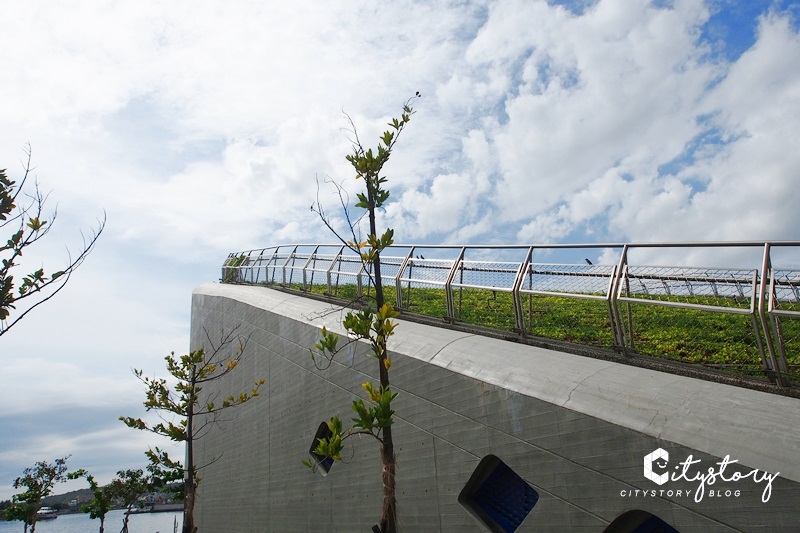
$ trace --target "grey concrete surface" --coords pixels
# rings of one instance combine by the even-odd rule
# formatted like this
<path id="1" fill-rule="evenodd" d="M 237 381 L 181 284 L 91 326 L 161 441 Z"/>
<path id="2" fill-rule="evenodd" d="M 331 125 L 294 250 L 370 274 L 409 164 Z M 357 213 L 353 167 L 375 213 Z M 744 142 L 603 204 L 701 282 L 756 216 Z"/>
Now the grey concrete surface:
<path id="1" fill-rule="evenodd" d="M 655 514 L 680 531 L 800 531 L 800 400 L 400 320 L 390 344 L 393 360 L 391 379 L 395 392 L 398 501 L 401 531 L 483 531 L 480 525 L 457 502 L 458 495 L 482 457 L 490 453 L 499 456 L 538 492 L 541 497 L 519 531 L 602 531 L 620 514 L 637 508 Z M 376 364 L 362 345 L 349 348 L 326 370 L 318 370 L 307 351 L 317 341 L 321 327 L 343 334 L 341 311 L 324 303 L 260 287 L 206 284 L 195 289 L 192 301 L 192 349 L 199 348 L 207 332 L 236 328 L 250 340 L 240 368 L 218 384 L 222 393 L 243 391 L 255 378 L 267 380 L 263 395 L 239 409 L 234 418 L 212 429 L 196 446 L 199 464 L 219 458 L 203 472 L 197 511 L 201 531 L 367 531 L 378 519 L 381 498 L 378 450 L 375 440 L 365 437 L 349 440 L 347 464 L 336 464 L 326 478 L 301 466 L 318 425 L 335 413 L 349 420 L 351 401 L 361 394 L 361 382 L 376 378 Z M 756 483 L 750 477 L 708 486 L 701 502 L 693 501 L 699 481 L 669 481 L 660 487 L 643 476 L 643 457 L 659 447 L 669 451 L 671 468 L 691 455 L 700 462 L 690 473 L 705 472 L 726 456 L 739 461 L 725 471 L 777 473 L 768 502 L 761 502 L 766 482 Z M 710 497 L 708 490 L 738 490 L 740 495 Z M 626 496 L 639 489 L 640 496 Z"/>

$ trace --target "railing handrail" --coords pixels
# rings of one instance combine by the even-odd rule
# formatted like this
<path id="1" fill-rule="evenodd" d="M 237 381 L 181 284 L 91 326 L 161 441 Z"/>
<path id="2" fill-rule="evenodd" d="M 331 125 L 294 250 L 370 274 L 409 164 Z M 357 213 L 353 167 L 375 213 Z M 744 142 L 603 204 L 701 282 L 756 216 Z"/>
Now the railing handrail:
<path id="1" fill-rule="evenodd" d="M 765 374 L 781 385 L 789 386 L 789 368 L 780 320 L 800 318 L 798 311 L 780 308 L 776 303 L 787 290 L 795 297 L 782 300 L 800 303 L 799 282 L 788 278 L 796 271 L 800 277 L 800 266 L 773 264 L 774 248 L 796 248 L 796 261 L 800 265 L 800 241 L 737 241 L 691 242 L 600 243 L 561 243 L 505 245 L 494 244 L 476 245 L 395 244 L 382 251 L 382 259 L 397 272 L 384 276 L 386 285 L 395 284 L 398 308 L 403 308 L 402 286 L 413 287 L 432 286 L 444 288 L 447 303 L 446 320 L 456 322 L 454 290 L 483 289 L 513 294 L 516 325 L 521 335 L 525 335 L 525 319 L 521 295 L 543 295 L 607 301 L 608 319 L 614 334 L 613 348 L 626 354 L 634 351 L 630 305 L 644 304 L 750 316 Z M 293 283 L 295 271 L 302 273 L 302 288 L 307 290 L 316 274 L 324 274 L 329 293 L 333 290 L 333 278 L 354 278 L 360 297 L 364 278 L 371 284 L 370 268 L 364 264 L 355 272 L 342 271 L 341 264 L 361 262 L 360 254 L 341 244 L 310 243 L 277 245 L 231 253 L 223 265 L 223 281 L 258 283 Z M 747 266 L 723 267 L 654 264 L 650 261 L 630 261 L 631 253 L 641 249 L 680 249 L 705 248 L 754 249 L 759 252 L 758 261 L 736 259 Z M 539 256 L 588 249 L 610 250 L 619 257 L 618 262 L 595 265 L 587 258 L 548 263 L 541 262 Z M 663 296 L 690 295 L 708 289 L 717 297 L 721 293 L 733 294 L 731 306 L 665 300 Z M 583 280 L 584 286 L 567 290 L 559 286 L 566 279 Z M 500 251 L 520 256 L 515 260 L 486 258 L 485 253 L 497 255 Z M 488 284 L 476 281 L 475 276 L 494 276 L 496 283 Z M 425 271 L 445 271 L 426 280 Z M 748 309 L 736 298 L 748 298 L 750 305 Z M 425 258 L 432 251 L 446 255 Z M 776 280 L 775 272 L 784 276 Z"/>

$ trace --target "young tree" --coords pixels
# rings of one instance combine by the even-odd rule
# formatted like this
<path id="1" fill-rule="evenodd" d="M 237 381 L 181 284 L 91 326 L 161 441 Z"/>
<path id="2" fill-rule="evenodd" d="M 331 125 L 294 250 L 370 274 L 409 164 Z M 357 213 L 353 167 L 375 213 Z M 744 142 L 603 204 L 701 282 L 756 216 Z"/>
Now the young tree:
<path id="1" fill-rule="evenodd" d="M 30 532 L 34 533 L 37 520 L 37 514 L 43 499 L 50 495 L 56 483 L 67 481 L 67 469 L 66 462 L 69 456 L 55 460 L 52 464 L 43 461 L 37 462 L 35 467 L 23 469 L 23 475 L 15 480 L 13 485 L 16 490 L 25 487 L 25 491 L 12 497 L 12 505 L 6 511 L 5 515 L 7 519 L 24 521 L 26 533 L 30 525 Z"/>
<path id="2" fill-rule="evenodd" d="M 16 502 L 12 501 L 10 505 L 4 509 L 3 515 L 3 519 L 7 521 L 23 521 L 25 533 L 27 533 L 29 526 L 33 525 L 35 522 L 37 511 L 35 507 L 25 502 Z"/>
<path id="3" fill-rule="evenodd" d="M 50 221 L 45 220 L 45 206 L 48 196 L 40 191 L 38 182 L 29 191 L 26 185 L 31 172 L 31 151 L 29 145 L 25 151 L 28 160 L 23 166 L 23 177 L 19 183 L 10 180 L 4 169 L 0 170 L 0 241 L 0 316 L 0 337 L 35 308 L 49 300 L 64 288 L 73 272 L 80 266 L 94 247 L 105 226 L 105 215 L 88 239 L 84 237 L 82 249 L 75 258 L 68 256 L 67 265 L 49 275 L 42 266 L 29 274 L 20 273 L 21 282 L 14 279 L 15 274 L 21 266 L 19 262 L 24 252 L 28 252 L 34 244 L 45 237 L 53 226 L 57 215 L 55 210 L 49 215 Z"/>
<path id="4" fill-rule="evenodd" d="M 106 514 L 112 509 L 114 496 L 112 486 L 113 485 L 99 486 L 94 477 L 86 471 L 82 469 L 68 474 L 68 479 L 77 479 L 83 476 L 88 482 L 93 495 L 93 499 L 80 507 L 81 512 L 88 513 L 91 519 L 100 519 L 99 533 L 104 533 L 104 522 Z"/>
<path id="5" fill-rule="evenodd" d="M 141 469 L 134 470 L 117 471 L 117 477 L 111 482 L 109 491 L 113 499 L 120 500 L 127 510 L 123 519 L 123 526 L 120 533 L 128 533 L 128 524 L 130 513 L 134 505 L 140 505 L 141 497 L 152 490 L 152 485 Z"/>
<path id="6" fill-rule="evenodd" d="M 183 500 L 185 492 L 184 474 L 182 464 L 178 461 L 173 461 L 169 456 L 167 452 L 156 447 L 145 452 L 149 461 L 147 468 L 153 489 L 172 494 Z"/>
<path id="7" fill-rule="evenodd" d="M 345 439 L 357 433 L 373 436 L 379 444 L 382 467 L 383 504 L 379 523 L 371 528 L 377 533 L 395 533 L 397 515 L 395 485 L 396 463 L 392 435 L 393 411 L 390 405 L 396 396 L 390 389 L 389 372 L 391 361 L 387 349 L 388 338 L 392 335 L 397 324 L 390 319 L 400 316 L 390 303 L 385 302 L 382 283 L 380 253 L 393 243 L 393 230 L 389 227 L 378 237 L 377 214 L 391 194 L 385 187 L 387 179 L 382 172 L 400 135 L 413 115 L 412 101 L 418 94 L 404 104 L 400 118 L 394 118 L 381 137 L 376 151 L 364 149 L 352 119 L 346 114 L 351 129 L 353 153 L 345 157 L 356 172 L 356 178 L 364 181 L 365 191 L 357 194 L 356 208 L 363 209 L 368 221 L 368 234 L 365 241 L 360 238 L 359 222 L 364 215 L 354 218 L 349 212 L 342 187 L 336 184 L 350 233 L 350 238 L 344 238 L 335 230 L 333 222 L 328 218 L 317 199 L 316 211 L 326 225 L 341 242 L 360 256 L 375 292 L 375 309 L 368 308 L 346 313 L 343 324 L 349 335 L 348 343 L 363 340 L 369 343 L 372 356 L 378 360 L 379 384 L 363 383 L 369 406 L 362 399 L 354 400 L 352 407 L 357 416 L 351 427 L 345 430 L 338 416 L 334 416 L 328 424 L 331 436 L 319 440 L 315 453 L 322 459 L 316 464 L 305 462 L 314 469 L 323 460 L 340 461 Z M 312 351 L 312 358 L 319 356 L 330 362 L 341 348 L 337 348 L 339 337 L 323 328 L 321 338 Z"/>
<path id="8" fill-rule="evenodd" d="M 216 394 L 200 396 L 205 384 L 223 378 L 236 368 L 246 347 L 246 339 L 236 335 L 235 330 L 221 335 L 219 340 L 214 342 L 206 330 L 209 351 L 202 347 L 178 358 L 173 353 L 165 358 L 168 372 L 179 382 L 171 389 L 165 379 L 144 377 L 141 370 L 134 370 L 134 374 L 146 385 L 146 400 L 144 404 L 147 411 L 154 410 L 164 413 L 171 413 L 173 421 L 166 420 L 154 425 L 137 418 L 119 417 L 125 424 L 132 428 L 152 432 L 186 444 L 186 467 L 170 459 L 167 453 L 157 448 L 148 452 L 152 467 L 161 472 L 162 476 L 168 471 L 185 479 L 183 533 L 196 532 L 193 516 L 196 491 L 199 480 L 198 473 L 218 458 L 205 465 L 196 465 L 194 458 L 194 442 L 206 435 L 210 427 L 221 422 L 223 412 L 247 402 L 259 395 L 258 389 L 264 383 L 263 379 L 255 382 L 252 390 L 220 398 Z M 232 355 L 226 355 L 230 349 Z"/>

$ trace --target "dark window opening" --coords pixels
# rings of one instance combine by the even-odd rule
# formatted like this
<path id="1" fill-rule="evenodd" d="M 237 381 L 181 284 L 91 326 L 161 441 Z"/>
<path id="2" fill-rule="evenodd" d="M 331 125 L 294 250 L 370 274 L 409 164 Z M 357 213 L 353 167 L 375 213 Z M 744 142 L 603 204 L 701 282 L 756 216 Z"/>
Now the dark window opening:
<path id="1" fill-rule="evenodd" d="M 319 427 L 316 433 L 309 450 L 309 454 L 314 458 L 315 463 L 318 465 L 317 470 L 324 476 L 326 476 L 330 470 L 334 462 L 332 458 L 321 455 L 315 452 L 320 440 L 330 438 L 332 433 L 326 422 L 322 422 Z"/>
<path id="2" fill-rule="evenodd" d="M 471 514 L 494 533 L 513 533 L 519 527 L 536 504 L 539 498 L 538 493 L 515 472 L 496 456 L 488 455 L 482 459 L 457 499 Z"/>
<path id="3" fill-rule="evenodd" d="M 605 529 L 604 533 L 680 533 L 676 529 L 658 517 L 648 512 L 641 510 L 633 510 L 624 513 L 618 517 Z"/>

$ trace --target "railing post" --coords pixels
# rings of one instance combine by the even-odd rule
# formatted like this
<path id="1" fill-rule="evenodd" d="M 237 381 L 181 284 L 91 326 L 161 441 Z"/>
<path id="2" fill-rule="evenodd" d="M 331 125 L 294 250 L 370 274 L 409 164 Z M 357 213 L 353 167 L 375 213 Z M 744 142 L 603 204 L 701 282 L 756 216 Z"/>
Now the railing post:
<path id="1" fill-rule="evenodd" d="M 768 330 L 764 329 L 763 334 L 761 333 L 764 326 L 759 309 L 760 280 L 758 272 L 758 269 L 754 269 L 751 281 L 751 285 L 749 297 L 750 301 L 750 309 L 751 321 L 763 369 L 768 369 L 769 365 L 767 353 L 769 348 L 766 351 L 764 346 L 765 340 L 770 334 Z M 759 327 L 759 322 L 762 325 Z"/>
<path id="2" fill-rule="evenodd" d="M 773 328 L 774 339 L 777 346 L 776 352 L 778 368 L 785 379 L 781 384 L 788 387 L 790 383 L 789 374 L 789 368 L 786 356 L 785 344 L 781 322 L 781 317 L 772 311 L 777 309 L 778 305 L 776 301 L 777 295 L 775 288 L 775 281 L 774 270 L 770 268 L 770 287 L 769 291 L 770 297 L 768 310 L 768 314 L 770 318 L 770 323 Z"/>
<path id="3" fill-rule="evenodd" d="M 362 276 L 365 271 L 366 267 L 365 261 L 361 260 L 361 265 L 358 272 L 356 277 L 357 279 L 357 299 L 361 299 L 363 295 L 363 285 Z"/>
<path id="4" fill-rule="evenodd" d="M 414 252 L 416 246 L 411 246 L 409 252 L 401 264 L 395 277 L 396 307 L 398 310 L 403 308 L 402 289 L 401 282 L 400 280 L 404 271 Z"/>
<path id="5" fill-rule="evenodd" d="M 344 248 L 344 246 L 340 246 L 338 253 L 334 257 L 329 267 L 326 272 L 326 277 L 328 293 L 329 296 L 333 296 L 332 285 L 332 271 L 337 261 L 340 261 Z"/>
<path id="6" fill-rule="evenodd" d="M 286 272 L 289 262 L 293 260 L 295 256 L 297 249 L 297 245 L 295 245 L 291 253 L 289 253 L 286 260 L 282 266 L 282 277 L 283 285 L 288 285 L 286 277 Z"/>
<path id="7" fill-rule="evenodd" d="M 623 247 L 619 262 L 613 276 L 609 302 L 612 309 L 612 330 L 614 333 L 614 345 L 624 353 L 626 344 L 622 315 L 619 306 L 618 298 L 623 274 L 627 265 L 627 260 L 628 246 L 626 243 Z"/>
<path id="8" fill-rule="evenodd" d="M 307 285 L 308 287 L 307 280 L 307 269 L 309 265 L 312 261 L 316 262 L 316 255 L 319 249 L 319 245 L 316 245 L 312 253 L 310 253 L 308 258 L 304 264 L 302 268 L 303 286 L 303 290 L 306 291 L 308 290 Z M 314 277 L 312 273 L 312 278 Z M 312 282 L 313 283 L 313 278 Z"/>
<path id="9" fill-rule="evenodd" d="M 606 298 L 606 303 L 609 321 L 613 336 L 613 346 L 616 347 L 622 346 L 619 342 L 617 328 L 618 319 L 615 312 L 616 306 L 615 284 L 617 279 L 617 274 L 619 270 L 619 264 L 612 267 L 607 287 Z"/>
<path id="10" fill-rule="evenodd" d="M 253 274 L 254 284 L 258 284 L 259 277 L 260 273 L 260 266 L 263 261 L 263 256 L 266 249 L 262 249 L 256 259 L 252 268 Z"/>
<path id="11" fill-rule="evenodd" d="M 764 246 L 764 253 L 762 262 L 761 279 L 759 286 L 758 303 L 758 313 L 762 328 L 767 342 L 768 354 L 768 362 L 764 360 L 763 365 L 769 379 L 784 387 L 789 385 L 787 377 L 781 373 L 776 356 L 775 342 L 773 338 L 772 329 L 769 327 L 767 314 L 768 312 L 765 307 L 767 292 L 768 279 L 772 278 L 772 271 L 770 253 L 771 249 L 769 241 Z M 774 298 L 774 294 L 769 294 L 770 299 Z"/>
<path id="12" fill-rule="evenodd" d="M 227 259 L 225 260 L 221 269 L 221 281 L 224 282 L 228 279 L 226 275 L 230 267 L 228 266 L 231 262 L 232 257 L 234 257 L 235 253 L 236 252 L 231 252 L 230 254 L 229 252 Z"/>
<path id="13" fill-rule="evenodd" d="M 522 306 L 520 290 L 526 273 L 530 264 L 534 248 L 532 245 L 528 250 L 524 259 L 517 271 L 512 288 L 512 295 L 514 304 L 516 323 L 520 334 L 524 336 L 526 332 L 525 330 L 524 311 Z"/>
<path id="14" fill-rule="evenodd" d="M 280 247 L 281 246 L 276 246 L 273 251 L 272 255 L 268 261 L 267 266 L 265 270 L 265 277 L 266 275 L 265 283 L 274 283 L 275 273 L 276 268 L 277 270 L 277 263 Z M 271 279 L 269 277 L 269 271 L 270 265 L 274 265 L 273 267 L 273 275 Z"/>
<path id="15" fill-rule="evenodd" d="M 452 282 L 459 267 L 464 258 L 465 247 L 462 247 L 458 256 L 454 261 L 445 284 L 445 288 L 448 316 L 446 317 L 451 323 L 455 321 L 455 312 L 452 291 Z"/>

